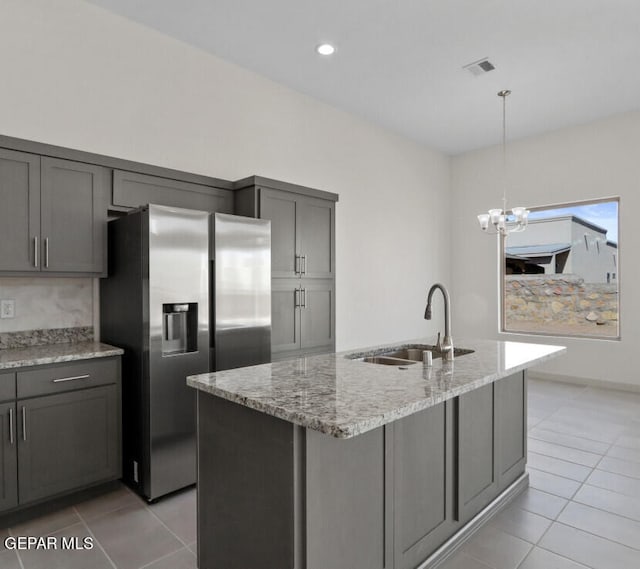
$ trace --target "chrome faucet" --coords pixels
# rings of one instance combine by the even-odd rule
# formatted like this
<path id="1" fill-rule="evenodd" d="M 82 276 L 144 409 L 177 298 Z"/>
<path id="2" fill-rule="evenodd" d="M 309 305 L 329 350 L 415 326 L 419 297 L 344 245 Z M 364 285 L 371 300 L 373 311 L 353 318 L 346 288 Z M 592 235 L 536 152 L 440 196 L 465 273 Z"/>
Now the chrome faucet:
<path id="1" fill-rule="evenodd" d="M 438 334 L 438 342 L 437 349 L 442 355 L 443 361 L 453 361 L 454 357 L 454 349 L 450 329 L 450 298 L 447 290 L 442 284 L 436 283 L 429 289 L 427 303 L 424 318 L 430 320 L 432 316 L 431 302 L 434 291 L 438 289 L 442 292 L 444 299 L 444 308 L 445 328 L 443 341 L 440 344 L 440 334 Z"/>

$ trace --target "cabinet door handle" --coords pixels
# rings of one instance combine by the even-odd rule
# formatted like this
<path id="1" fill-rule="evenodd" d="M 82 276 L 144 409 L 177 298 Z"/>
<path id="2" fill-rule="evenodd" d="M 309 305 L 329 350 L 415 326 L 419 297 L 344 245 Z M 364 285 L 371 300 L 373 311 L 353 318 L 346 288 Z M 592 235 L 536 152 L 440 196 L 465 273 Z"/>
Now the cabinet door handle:
<path id="1" fill-rule="evenodd" d="M 14 424 L 13 407 L 9 407 L 9 425 L 10 445 L 14 445 L 15 441 L 14 430 Z"/>
<path id="2" fill-rule="evenodd" d="M 34 259 L 34 268 L 38 268 L 39 264 L 38 245 L 39 239 L 38 235 L 33 238 Z"/>
<path id="3" fill-rule="evenodd" d="M 294 272 L 295 274 L 299 274 L 300 272 L 300 257 L 299 255 L 295 255 L 294 258 L 295 259 L 294 264 Z"/>
<path id="4" fill-rule="evenodd" d="M 301 289 L 302 295 L 302 308 L 307 308 L 306 299 L 306 288 L 302 288 L 304 289 Z"/>
<path id="5" fill-rule="evenodd" d="M 307 258 L 306 254 L 302 256 L 302 268 L 301 273 L 305 275 L 306 275 L 307 271 Z"/>
<path id="6" fill-rule="evenodd" d="M 22 434 L 23 442 L 27 440 L 26 419 L 26 409 L 24 406 L 21 408 L 22 420 Z"/>
<path id="7" fill-rule="evenodd" d="M 49 268 L 49 238 L 45 238 L 44 247 L 45 245 L 45 268 Z"/>
<path id="8" fill-rule="evenodd" d="M 53 381 L 51 382 L 55 383 L 78 380 L 84 379 L 88 379 L 90 378 L 90 374 L 83 374 L 85 375 L 72 376 L 61 378 L 51 380 Z"/>
<path id="9" fill-rule="evenodd" d="M 300 289 L 296 288 L 295 290 L 294 288 L 294 308 L 296 308 L 300 307 L 300 298 L 299 293 L 300 295 Z"/>

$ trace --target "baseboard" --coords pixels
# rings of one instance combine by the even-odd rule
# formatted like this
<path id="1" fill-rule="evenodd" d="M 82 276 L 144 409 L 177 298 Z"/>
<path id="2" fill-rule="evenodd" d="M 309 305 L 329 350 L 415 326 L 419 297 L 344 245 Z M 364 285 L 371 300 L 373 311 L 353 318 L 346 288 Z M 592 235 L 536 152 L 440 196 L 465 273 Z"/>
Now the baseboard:
<path id="1" fill-rule="evenodd" d="M 516 497 L 522 493 L 529 485 L 529 474 L 525 472 L 505 490 L 473 518 L 461 529 L 442 545 L 415 569 L 435 569 L 450 557 L 461 547 L 485 524 Z"/>
<path id="2" fill-rule="evenodd" d="M 572 376 L 540 372 L 532 370 L 527 370 L 527 377 L 530 379 L 535 379 L 565 383 L 613 390 L 640 393 L 640 385 L 602 380 L 596 379 Z"/>

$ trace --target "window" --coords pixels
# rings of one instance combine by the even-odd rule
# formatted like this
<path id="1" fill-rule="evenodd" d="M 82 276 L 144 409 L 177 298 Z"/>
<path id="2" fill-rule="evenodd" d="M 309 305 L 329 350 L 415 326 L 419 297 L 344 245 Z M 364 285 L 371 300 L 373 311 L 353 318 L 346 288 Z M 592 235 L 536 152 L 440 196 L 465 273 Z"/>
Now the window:
<path id="1" fill-rule="evenodd" d="M 502 240 L 502 331 L 535 334 L 619 339 L 619 198 L 608 198 L 600 200 L 555 206 L 530 208 L 529 223 L 525 231 L 510 234 Z"/>

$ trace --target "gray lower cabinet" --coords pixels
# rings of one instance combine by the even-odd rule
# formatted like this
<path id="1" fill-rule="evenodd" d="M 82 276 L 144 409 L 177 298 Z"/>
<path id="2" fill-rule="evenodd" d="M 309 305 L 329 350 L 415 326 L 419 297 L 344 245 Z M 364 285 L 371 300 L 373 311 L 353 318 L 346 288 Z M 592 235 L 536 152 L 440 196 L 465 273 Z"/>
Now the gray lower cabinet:
<path id="1" fill-rule="evenodd" d="M 17 456 L 16 452 L 17 436 L 15 429 L 16 425 L 15 421 L 16 409 L 15 401 L 7 403 L 0 403 L 0 435 L 1 439 L 0 448 L 0 511 L 14 508 L 18 504 L 17 481 Z"/>
<path id="2" fill-rule="evenodd" d="M 331 350 L 335 343 L 335 292 L 333 280 L 291 279 L 272 279 L 272 354 L 274 358 L 292 355 L 301 351 L 309 351 Z"/>
<path id="3" fill-rule="evenodd" d="M 0 398 L 10 396 L 12 400 L 0 403 L 0 510 L 4 512 L 39 502 L 51 497 L 67 493 L 121 477 L 121 426 L 120 357 L 111 357 L 18 369 L 17 373 L 0 374 Z"/>
<path id="4" fill-rule="evenodd" d="M 117 407 L 118 389 L 113 385 L 25 400 L 18 400 L 17 406 L 21 424 L 18 448 L 19 478 L 19 502 L 23 504 L 85 486 L 94 482 L 119 477 L 118 435 L 119 431 Z"/>
<path id="5" fill-rule="evenodd" d="M 199 569 L 237 569 L 256 566 L 273 569 L 414 569 L 430 558 L 431 567 L 443 560 L 437 552 L 446 542 L 467 536 L 471 521 L 504 492 L 515 493 L 524 487 L 526 449 L 521 442 L 526 424 L 526 378 L 521 372 L 347 440 L 325 435 L 198 391 L 198 544 Z"/>
<path id="6" fill-rule="evenodd" d="M 111 171 L 98 166 L 8 150 L 0 149 L 0 220 L 0 273 L 44 275 L 48 273 L 65 274 L 104 274 L 106 270 L 106 240 L 107 194 Z"/>

